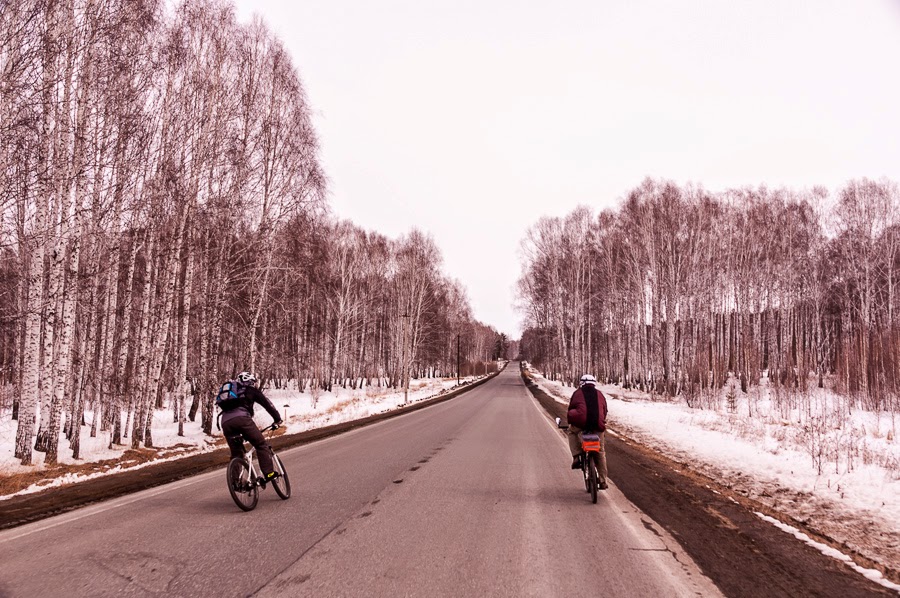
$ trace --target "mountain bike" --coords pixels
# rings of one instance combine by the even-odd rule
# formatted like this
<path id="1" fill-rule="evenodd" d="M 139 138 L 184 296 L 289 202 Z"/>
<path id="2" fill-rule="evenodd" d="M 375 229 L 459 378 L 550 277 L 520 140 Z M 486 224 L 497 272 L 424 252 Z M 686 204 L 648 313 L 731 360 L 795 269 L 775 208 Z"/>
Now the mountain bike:
<path id="1" fill-rule="evenodd" d="M 255 451 L 254 447 L 248 444 L 249 448 L 245 450 L 244 456 L 231 458 L 226 472 L 228 488 L 232 498 L 239 508 L 246 512 L 252 510 L 257 506 L 259 490 L 264 489 L 267 483 L 254 459 Z M 278 474 L 271 482 L 276 493 L 283 501 L 291 497 L 291 487 L 289 477 L 280 458 L 273 451 L 272 452 L 274 470 Z M 274 430 L 278 427 L 274 425 L 259 430 L 263 433 Z"/>
<path id="2" fill-rule="evenodd" d="M 581 437 L 582 443 L 581 467 L 584 479 L 585 490 L 591 494 L 592 503 L 596 504 L 600 483 L 598 471 L 600 463 L 600 455 L 602 448 L 599 434 L 588 432 L 582 432 Z M 559 428 L 566 430 L 570 426 L 561 422 L 561 418 L 556 418 L 556 422 Z"/>

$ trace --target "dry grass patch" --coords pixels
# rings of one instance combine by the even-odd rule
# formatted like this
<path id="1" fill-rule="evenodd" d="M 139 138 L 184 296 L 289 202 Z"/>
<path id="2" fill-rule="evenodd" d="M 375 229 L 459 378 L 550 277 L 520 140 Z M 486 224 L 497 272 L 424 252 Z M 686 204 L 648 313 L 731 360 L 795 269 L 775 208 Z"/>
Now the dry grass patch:
<path id="1" fill-rule="evenodd" d="M 106 472 L 116 468 L 127 469 L 154 461 L 178 455 L 196 451 L 197 446 L 181 443 L 169 447 L 153 448 L 126 449 L 119 457 L 92 462 L 43 466 L 39 469 L 11 474 L 0 473 L 0 496 L 5 496 L 19 492 L 33 486 L 49 486 L 56 480 L 63 477 L 88 476 L 94 474 Z M 224 439 L 219 439 L 214 445 L 224 444 Z"/>

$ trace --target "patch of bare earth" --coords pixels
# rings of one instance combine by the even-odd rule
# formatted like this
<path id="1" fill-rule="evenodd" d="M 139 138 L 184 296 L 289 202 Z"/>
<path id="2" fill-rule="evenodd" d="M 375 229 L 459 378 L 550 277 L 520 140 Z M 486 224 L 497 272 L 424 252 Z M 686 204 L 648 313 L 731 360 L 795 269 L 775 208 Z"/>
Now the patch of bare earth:
<path id="1" fill-rule="evenodd" d="M 822 498 L 807 492 L 798 491 L 774 485 L 770 481 L 764 484 L 740 472 L 724 470 L 664 445 L 657 440 L 637 430 L 618 424 L 615 431 L 661 453 L 679 464 L 685 474 L 697 473 L 701 476 L 698 480 L 708 479 L 732 493 L 736 499 L 757 510 L 799 529 L 817 541 L 828 545 L 850 556 L 862 566 L 879 570 L 892 581 L 900 584 L 900 532 L 875 512 L 850 510 L 832 500 Z"/>
<path id="2" fill-rule="evenodd" d="M 47 466 L 32 471 L 9 474 L 0 474 L 0 496 L 8 496 L 33 487 L 39 491 L 45 487 L 50 489 L 60 478 L 69 477 L 73 482 L 80 478 L 114 471 L 123 471 L 148 463 L 182 455 L 187 455 L 200 452 L 196 445 L 177 444 L 170 447 L 152 448 L 126 449 L 119 457 L 92 462 L 59 464 Z M 224 445 L 224 441 L 219 440 L 214 446 Z"/>

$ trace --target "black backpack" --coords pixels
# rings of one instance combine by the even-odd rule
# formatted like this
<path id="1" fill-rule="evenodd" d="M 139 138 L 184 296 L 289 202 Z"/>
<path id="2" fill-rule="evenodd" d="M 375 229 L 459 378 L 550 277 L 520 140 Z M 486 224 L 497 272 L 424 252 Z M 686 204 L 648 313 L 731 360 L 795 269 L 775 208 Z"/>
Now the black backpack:
<path id="1" fill-rule="evenodd" d="M 236 380 L 229 380 L 222 385 L 216 397 L 215 404 L 223 412 L 230 411 L 240 407 L 245 406 L 244 394 L 246 389 Z"/>

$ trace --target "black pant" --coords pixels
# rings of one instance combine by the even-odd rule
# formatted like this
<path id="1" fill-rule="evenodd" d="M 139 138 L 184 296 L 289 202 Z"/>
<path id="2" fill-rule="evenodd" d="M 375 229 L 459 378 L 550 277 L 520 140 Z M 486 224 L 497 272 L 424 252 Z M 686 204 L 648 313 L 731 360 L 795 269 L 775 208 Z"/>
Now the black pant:
<path id="1" fill-rule="evenodd" d="M 222 421 L 222 430 L 225 435 L 233 457 L 241 457 L 245 455 L 243 441 L 247 440 L 256 449 L 260 467 L 264 475 L 274 472 L 272 449 L 260 431 L 253 419 L 247 416 L 239 416 Z"/>

